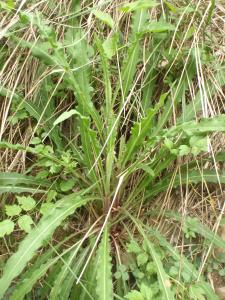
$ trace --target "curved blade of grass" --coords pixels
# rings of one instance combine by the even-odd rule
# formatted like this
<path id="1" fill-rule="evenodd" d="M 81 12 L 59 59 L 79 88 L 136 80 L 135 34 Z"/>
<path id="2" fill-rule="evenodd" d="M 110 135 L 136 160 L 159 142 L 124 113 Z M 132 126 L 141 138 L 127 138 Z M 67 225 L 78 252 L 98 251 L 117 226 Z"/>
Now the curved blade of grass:
<path id="1" fill-rule="evenodd" d="M 98 299 L 101 300 L 112 300 L 113 298 L 113 287 L 112 282 L 111 263 L 110 250 L 109 239 L 109 235 L 107 225 L 104 230 L 101 242 L 99 246 L 98 252 L 97 263 L 98 266 L 97 271 L 97 290 Z"/>
<path id="2" fill-rule="evenodd" d="M 26 265 L 32 258 L 35 254 L 38 249 L 42 246 L 43 242 L 50 238 L 54 231 L 62 222 L 66 217 L 70 215 L 79 207 L 87 203 L 88 199 L 86 198 L 81 198 L 81 196 L 74 193 L 70 195 L 65 197 L 56 203 L 53 209 L 49 213 L 42 217 L 40 221 L 36 227 L 28 234 L 20 244 L 18 249 L 8 260 L 3 270 L 3 275 L 0 281 L 0 298 L 2 298 L 5 293 L 14 279 L 22 272 Z"/>
<path id="3" fill-rule="evenodd" d="M 193 78 L 196 73 L 195 61 L 194 54 L 192 54 L 191 56 L 190 54 L 189 62 L 186 68 L 185 72 L 183 72 L 178 82 L 174 82 L 173 86 L 171 88 L 172 94 L 171 92 L 172 98 L 173 99 L 169 98 L 165 105 L 162 113 L 155 128 L 154 129 L 152 136 L 154 136 L 158 135 L 169 119 L 172 113 L 173 107 L 177 107 L 176 106 L 185 94 L 189 87 L 189 83 Z"/>
<path id="4" fill-rule="evenodd" d="M 185 122 L 190 121 L 195 118 L 196 114 L 202 110 L 201 94 L 200 91 L 195 95 L 194 94 L 194 98 L 191 102 L 184 105 L 182 110 L 182 114 L 177 120 L 177 124 L 179 124 L 185 121 Z M 215 85 L 215 83 L 209 82 L 208 85 L 208 87 L 205 92 L 206 92 L 207 96 L 212 98 L 218 92 L 218 88 Z M 219 70 L 215 75 L 215 79 L 219 86 L 224 86 L 225 84 L 225 75 L 224 71 Z"/>
<path id="5" fill-rule="evenodd" d="M 117 133 L 115 129 L 111 135 L 110 132 L 112 128 L 115 121 L 115 119 L 112 107 L 112 91 L 110 78 L 110 74 L 109 63 L 107 58 L 104 52 L 101 41 L 100 40 L 96 38 L 96 44 L 99 51 L 100 56 L 101 60 L 101 66 L 103 73 L 104 84 L 105 90 L 105 116 L 104 116 L 107 123 L 107 127 L 106 136 L 110 136 L 106 149 L 107 156 L 106 161 L 106 192 L 108 195 L 110 188 L 110 183 L 113 166 L 115 158 L 115 151 L 116 135 Z"/>
<path id="6" fill-rule="evenodd" d="M 122 91 L 122 95 L 124 99 L 126 98 L 133 83 L 136 72 L 137 65 L 140 59 L 141 49 L 140 38 L 138 35 L 146 21 L 147 21 L 148 17 L 147 9 L 143 9 L 141 10 L 135 11 L 132 17 L 131 27 L 131 31 L 129 41 L 130 44 L 125 58 L 123 62 L 121 73 L 122 87 L 120 81 L 118 81 L 115 94 L 113 100 L 114 98 L 113 103 L 114 102 L 118 95 L 119 90 L 121 89 Z M 123 105 L 123 101 L 121 101 L 121 105 Z"/>

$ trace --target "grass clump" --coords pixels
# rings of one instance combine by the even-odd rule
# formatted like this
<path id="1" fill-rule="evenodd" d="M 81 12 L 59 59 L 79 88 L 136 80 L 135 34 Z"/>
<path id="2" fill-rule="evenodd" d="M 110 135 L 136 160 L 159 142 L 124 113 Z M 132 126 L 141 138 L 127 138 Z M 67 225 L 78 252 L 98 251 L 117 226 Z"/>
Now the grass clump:
<path id="1" fill-rule="evenodd" d="M 213 35 L 214 27 L 219 25 L 222 8 L 213 1 L 209 3 L 179 1 L 175 2 L 142 0 L 123 3 L 106 1 L 93 3 L 89 1 L 41 2 L 16 3 L 12 1 L 0 2 L 2 19 L 0 63 L 1 69 L 0 94 L 2 98 L 0 138 L 1 171 L 0 176 L 1 210 L 0 235 L 4 242 L 2 248 L 3 259 L 2 276 L 0 280 L 0 299 L 17 299 L 144 299 L 218 299 L 213 279 L 209 280 L 208 274 L 223 274 L 225 240 L 217 233 L 223 217 L 224 207 L 220 199 L 225 178 L 222 168 L 224 157 L 222 138 L 225 130 L 225 115 L 221 113 L 223 108 L 222 98 L 225 81 L 222 48 L 220 42 L 221 34 Z M 212 256 L 219 249 L 219 254 Z"/>

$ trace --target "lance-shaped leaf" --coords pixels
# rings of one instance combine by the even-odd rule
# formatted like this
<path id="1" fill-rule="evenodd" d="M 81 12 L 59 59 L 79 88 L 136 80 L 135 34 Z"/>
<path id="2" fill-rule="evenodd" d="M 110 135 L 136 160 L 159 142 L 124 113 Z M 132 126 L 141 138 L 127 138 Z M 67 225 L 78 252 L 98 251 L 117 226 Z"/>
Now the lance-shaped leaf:
<path id="1" fill-rule="evenodd" d="M 113 291 L 112 278 L 111 267 L 110 246 L 109 241 L 108 228 L 106 227 L 104 231 L 100 245 L 99 245 L 97 261 L 98 268 L 97 269 L 97 290 L 96 290 L 98 297 L 99 300 L 112 300 L 113 298 Z"/>

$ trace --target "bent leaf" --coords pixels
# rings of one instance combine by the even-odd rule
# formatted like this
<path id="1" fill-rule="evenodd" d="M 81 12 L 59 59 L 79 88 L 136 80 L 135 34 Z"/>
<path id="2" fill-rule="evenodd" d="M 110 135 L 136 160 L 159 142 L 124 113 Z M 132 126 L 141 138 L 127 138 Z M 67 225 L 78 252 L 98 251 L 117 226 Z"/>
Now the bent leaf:
<path id="1" fill-rule="evenodd" d="M 54 121 L 53 125 L 55 126 L 70 118 L 71 116 L 75 115 L 75 114 L 80 116 L 82 119 L 83 117 L 77 110 L 73 109 L 72 109 L 69 111 L 64 112 Z"/>
<path id="2" fill-rule="evenodd" d="M 125 4 L 121 9 L 122 11 L 126 13 L 134 11 L 141 9 L 146 9 L 154 7 L 158 5 L 159 5 L 156 1 L 142 0 L 138 0 L 140 1 L 136 1 L 129 3 Z"/>
<path id="3" fill-rule="evenodd" d="M 21 230 L 23 230 L 28 233 L 31 231 L 31 226 L 33 223 L 33 222 L 32 218 L 28 215 L 25 215 L 21 216 L 18 220 L 18 224 Z"/>
<path id="4" fill-rule="evenodd" d="M 10 186 L 0 186 L 0 194 L 7 193 L 5 192 L 16 193 L 34 193 L 32 194 L 39 193 L 46 193 L 46 190 L 39 189 L 37 188 L 33 188 L 18 186 L 12 186 L 8 185 Z"/>
<path id="5" fill-rule="evenodd" d="M 154 21 L 149 24 L 149 25 L 144 28 L 143 33 L 149 33 L 147 32 L 158 33 L 167 31 L 171 31 L 175 30 L 175 26 L 169 23 L 162 21 Z"/>
<path id="6" fill-rule="evenodd" d="M 96 17 L 97 18 L 101 21 L 107 25 L 112 28 L 114 27 L 114 22 L 111 16 L 107 13 L 103 12 L 99 10 L 93 10 L 93 13 Z"/>

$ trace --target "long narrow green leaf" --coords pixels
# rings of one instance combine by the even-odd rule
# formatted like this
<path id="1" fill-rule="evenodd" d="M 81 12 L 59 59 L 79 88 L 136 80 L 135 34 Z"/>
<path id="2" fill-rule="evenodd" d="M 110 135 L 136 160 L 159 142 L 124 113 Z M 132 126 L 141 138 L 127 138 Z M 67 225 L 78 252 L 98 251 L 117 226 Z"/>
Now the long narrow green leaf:
<path id="1" fill-rule="evenodd" d="M 186 72 L 183 73 L 178 82 L 174 82 L 173 86 L 171 86 L 171 97 L 168 98 L 168 100 L 165 105 L 163 111 L 153 132 L 153 136 L 158 135 L 169 119 L 172 113 L 173 109 L 179 102 L 182 97 L 185 97 L 185 94 L 189 87 L 189 83 L 192 79 L 196 73 L 195 61 L 194 54 L 190 55 L 189 63 L 187 67 Z"/>
<path id="2" fill-rule="evenodd" d="M 83 198 L 82 197 L 74 193 L 70 195 L 65 197 L 56 203 L 53 209 L 49 213 L 42 217 L 40 221 L 36 227 L 28 234 L 20 244 L 18 249 L 8 260 L 3 270 L 3 275 L 0 281 L 0 299 L 1 299 L 9 287 L 13 280 L 15 278 L 22 272 L 26 265 L 32 258 L 36 252 L 42 245 L 45 240 L 50 238 L 54 231 L 62 222 L 66 217 L 70 215 L 79 207 L 88 202 L 87 198 Z"/>
<path id="3" fill-rule="evenodd" d="M 86 249 L 82 249 L 82 251 L 77 259 L 75 259 L 72 263 L 72 268 L 71 266 L 72 272 L 67 272 L 66 276 L 62 285 L 60 293 L 60 297 L 64 300 L 65 300 L 69 299 L 70 293 L 75 280 L 77 279 L 77 275 L 85 261 L 85 259 L 90 251 L 90 247 L 86 247 Z M 80 282 L 81 287 L 89 296 L 90 294 L 90 293 L 84 283 Z"/>
<path id="4" fill-rule="evenodd" d="M 100 55 L 101 61 L 101 65 L 103 72 L 104 85 L 105 93 L 105 109 L 106 129 L 107 127 L 106 134 L 106 139 L 109 135 L 110 137 L 108 143 L 106 147 L 107 158 L 106 159 L 106 193 L 108 193 L 110 188 L 110 183 L 113 166 L 115 158 L 115 150 L 116 136 L 117 132 L 115 127 L 114 131 L 110 134 L 112 128 L 115 121 L 114 113 L 112 107 L 112 91 L 110 78 L 109 63 L 107 58 L 104 52 L 101 42 L 96 37 L 96 44 L 98 48 Z"/>
<path id="5" fill-rule="evenodd" d="M 49 184 L 47 181 L 36 179 L 35 177 L 23 175 L 23 174 L 12 172 L 7 172 L 3 173 L 0 173 L 0 186 L 9 185 L 16 185 L 20 184 L 29 185 L 34 185 L 49 186 Z"/>
<path id="6" fill-rule="evenodd" d="M 9 186 L 0 186 L 0 194 L 7 193 L 31 193 L 35 194 L 40 193 L 46 193 L 46 190 L 36 188 L 32 188 L 20 186 L 13 186 L 7 185 Z"/>
<path id="7" fill-rule="evenodd" d="M 100 245 L 98 251 L 97 263 L 98 267 L 97 272 L 97 290 L 98 299 L 101 300 L 112 300 L 113 298 L 113 287 L 112 283 L 111 262 L 110 251 L 109 238 L 108 229 L 106 226 L 105 228 Z"/>
<path id="8" fill-rule="evenodd" d="M 146 136 L 150 134 L 151 130 L 153 117 L 155 116 L 158 111 L 162 106 L 167 95 L 168 94 L 163 94 L 160 99 L 159 104 L 158 102 L 154 108 L 155 109 L 150 109 L 146 117 L 145 117 L 139 122 L 135 123 L 131 131 L 132 131 L 130 139 L 128 140 L 126 148 L 127 148 L 126 152 L 124 156 L 124 165 L 131 157 L 133 153 L 134 155 L 135 150 L 139 148 L 142 144 Z"/>
<path id="9" fill-rule="evenodd" d="M 122 85 L 118 80 L 118 83 L 114 97 L 114 102 L 117 97 L 120 90 L 122 91 L 122 95 L 124 99 L 126 98 L 132 86 L 136 72 L 137 64 L 139 63 L 140 59 L 141 49 L 140 42 L 140 38 L 138 35 L 148 18 L 148 14 L 147 9 L 143 9 L 141 10 L 135 11 L 135 12 L 132 17 L 131 27 L 131 31 L 129 41 L 129 48 L 123 62 L 121 73 Z M 123 105 L 123 101 L 121 101 L 121 105 Z"/>

